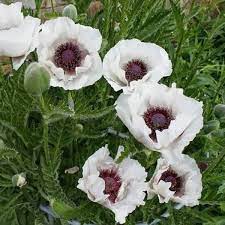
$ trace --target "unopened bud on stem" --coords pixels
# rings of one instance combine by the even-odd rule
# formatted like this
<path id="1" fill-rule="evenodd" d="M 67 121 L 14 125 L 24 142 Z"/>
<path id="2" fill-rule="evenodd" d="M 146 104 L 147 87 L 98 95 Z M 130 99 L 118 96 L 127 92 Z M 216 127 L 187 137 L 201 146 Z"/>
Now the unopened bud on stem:
<path id="1" fill-rule="evenodd" d="M 75 22 L 76 22 L 77 17 L 78 13 L 77 15 L 77 8 L 72 4 L 70 4 L 66 6 L 63 10 L 62 15 L 65 17 L 67 17 L 71 19 Z"/>
<path id="2" fill-rule="evenodd" d="M 50 74 L 49 70 L 43 65 L 35 62 L 33 63 L 31 63 L 27 68 L 25 72 L 24 79 L 24 87 L 26 91 L 30 94 L 35 96 L 39 96 L 45 91 L 49 89 L 50 85 Z"/>
<path id="3" fill-rule="evenodd" d="M 214 109 L 214 115 L 219 119 L 223 118 L 224 116 L 225 118 L 225 105 L 223 104 L 219 104 L 215 106 Z"/>

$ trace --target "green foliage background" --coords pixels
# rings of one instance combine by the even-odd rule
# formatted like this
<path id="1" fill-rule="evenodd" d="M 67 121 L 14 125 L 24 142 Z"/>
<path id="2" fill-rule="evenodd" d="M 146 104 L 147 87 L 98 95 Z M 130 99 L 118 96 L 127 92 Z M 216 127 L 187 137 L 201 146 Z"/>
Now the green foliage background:
<path id="1" fill-rule="evenodd" d="M 23 85 L 23 76 L 28 62 L 17 72 L 13 72 L 13 76 L 7 76 L 0 68 L 0 138 L 4 143 L 0 143 L 0 225 L 65 225 L 67 220 L 75 219 L 87 223 L 94 223 L 100 225 L 110 225 L 115 224 L 113 214 L 99 205 L 91 202 L 87 199 L 86 195 L 76 188 L 77 183 L 82 171 L 72 175 L 64 173 L 65 169 L 75 166 L 82 167 L 86 159 L 100 147 L 108 143 L 111 150 L 112 156 L 116 154 L 118 145 L 124 145 L 126 150 L 125 154 L 132 153 L 133 157 L 139 160 L 149 173 L 149 178 L 154 171 L 158 153 L 149 151 L 135 141 L 128 131 L 116 116 L 113 104 L 118 96 L 103 78 L 94 85 L 78 91 L 65 91 L 61 88 L 52 88 L 39 99 L 29 96 L 25 91 Z M 187 15 L 181 12 L 179 4 L 171 1 L 171 8 L 166 9 L 164 0 L 103 0 L 104 10 L 91 19 L 87 17 L 86 12 L 90 0 L 67 1 L 76 5 L 79 15 L 78 19 L 79 23 L 99 28 L 104 38 L 101 53 L 101 57 L 122 38 L 138 38 L 144 41 L 156 42 L 167 50 L 173 63 L 173 75 L 161 81 L 169 86 L 175 81 L 177 86 L 183 88 L 186 95 L 204 102 L 204 119 L 205 127 L 201 132 L 184 152 L 195 158 L 197 162 L 204 162 L 208 164 L 208 168 L 203 174 L 203 189 L 202 198 L 199 206 L 192 208 L 184 207 L 179 210 L 175 209 L 173 204 L 159 204 L 157 198 L 146 202 L 145 206 L 138 208 L 133 214 L 128 217 L 126 224 L 133 225 L 139 222 L 145 222 L 149 224 L 156 219 L 160 219 L 159 224 L 187 225 L 191 224 L 218 225 L 225 225 L 225 116 L 219 120 L 220 126 L 212 129 L 209 125 L 211 120 L 217 120 L 213 112 L 215 104 L 225 103 L 225 69 L 224 65 L 225 45 L 225 13 L 220 7 L 225 1 L 215 1 L 211 4 L 199 4 L 194 1 Z M 28 183 L 21 189 L 12 185 L 13 174 L 26 173 Z M 48 201 L 60 217 L 54 220 L 50 219 L 39 208 L 40 204 L 48 205 Z M 39 15 L 41 0 L 37 0 L 38 10 L 30 13 Z M 114 31 L 115 22 L 120 22 L 120 31 Z M 49 18 L 56 17 L 58 13 L 47 13 Z M 74 102 L 74 111 L 69 108 L 68 102 Z M 160 215 L 168 211 L 169 217 L 165 218 Z M 128 135 L 128 138 L 121 137 L 120 133 Z"/>

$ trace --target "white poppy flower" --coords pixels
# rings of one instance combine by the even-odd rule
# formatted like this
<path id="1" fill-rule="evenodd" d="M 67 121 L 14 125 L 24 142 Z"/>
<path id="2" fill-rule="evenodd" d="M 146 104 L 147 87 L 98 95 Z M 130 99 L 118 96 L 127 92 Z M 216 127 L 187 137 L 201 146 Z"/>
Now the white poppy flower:
<path id="1" fill-rule="evenodd" d="M 167 53 L 164 49 L 157 45 L 152 43 L 148 43 L 142 42 L 137 39 L 133 39 L 129 40 L 121 40 L 112 48 L 109 51 L 105 56 L 103 62 L 103 70 L 104 76 L 109 83 L 116 92 L 122 89 L 125 91 L 133 89 L 138 83 L 142 83 L 148 81 L 154 82 L 158 82 L 162 77 L 169 76 L 172 72 L 172 64 L 169 58 Z"/>
<path id="2" fill-rule="evenodd" d="M 52 72 L 51 82 L 51 86 L 58 87 L 62 87 L 66 90 L 76 90 L 93 84 L 102 77 L 102 62 L 98 52 L 101 46 L 102 38 L 99 30 L 86 26 L 75 24 L 69 17 L 59 17 L 59 18 L 47 21 L 43 25 L 39 37 L 39 45 L 37 50 L 39 61 L 48 66 Z"/>
<path id="3" fill-rule="evenodd" d="M 178 153 L 179 154 L 183 151 L 184 147 L 188 145 L 190 141 L 192 141 L 203 126 L 202 103 L 183 95 L 183 90 L 175 87 L 170 88 L 164 85 L 155 83 L 147 83 L 137 87 L 133 93 L 127 94 L 121 94 L 116 102 L 116 106 L 117 114 L 122 121 L 136 139 L 150 149 L 162 152 Z"/>
<path id="4" fill-rule="evenodd" d="M 149 183 L 148 197 L 152 198 L 155 194 L 158 195 L 159 201 L 161 203 L 168 203 L 170 200 L 181 204 L 187 206 L 194 206 L 199 204 L 199 199 L 201 198 L 202 186 L 202 182 L 201 180 L 202 176 L 198 167 L 195 160 L 186 155 L 181 155 L 180 157 L 176 158 L 169 157 L 163 158 L 158 159 L 157 167 L 154 174 Z"/>
<path id="5" fill-rule="evenodd" d="M 91 201 L 97 202 L 102 205 L 110 209 L 115 213 L 115 217 L 116 221 L 122 224 L 125 223 L 126 218 L 128 214 L 134 211 L 137 206 L 144 205 L 145 192 L 147 188 L 147 183 L 145 183 L 147 175 L 144 168 L 140 164 L 138 161 L 128 158 L 124 159 L 121 163 L 116 163 L 116 160 L 120 154 L 122 148 L 123 151 L 123 146 L 119 147 L 118 155 L 114 161 L 109 155 L 110 155 L 107 144 L 106 146 L 101 148 L 91 156 L 89 158 L 86 162 L 83 168 L 83 178 L 79 179 L 79 183 L 77 187 L 86 193 Z"/>
<path id="6" fill-rule="evenodd" d="M 13 64 L 13 68 L 17 70 L 24 62 L 27 56 L 33 51 L 34 51 L 37 45 L 37 36 L 40 29 L 40 19 L 29 16 L 24 18 L 21 12 L 22 5 L 21 1 L 13 4 L 7 5 L 0 3 L 0 56 L 12 57 Z"/>

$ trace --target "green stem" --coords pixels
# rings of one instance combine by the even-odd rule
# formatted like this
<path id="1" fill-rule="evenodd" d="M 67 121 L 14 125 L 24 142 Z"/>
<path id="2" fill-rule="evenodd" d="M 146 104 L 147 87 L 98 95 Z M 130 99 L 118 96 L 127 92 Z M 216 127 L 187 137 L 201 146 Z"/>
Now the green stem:
<path id="1" fill-rule="evenodd" d="M 203 201 L 205 200 L 199 202 L 200 205 L 205 205 L 216 206 L 221 205 L 222 202 L 220 201 Z"/>
<path id="2" fill-rule="evenodd" d="M 183 43 L 185 34 L 183 32 L 182 35 L 178 44 L 178 49 L 177 47 L 176 55 L 174 61 L 174 71 L 177 65 L 178 58 L 179 58 Z"/>
<path id="3" fill-rule="evenodd" d="M 45 114 L 46 108 L 45 109 L 45 104 L 43 96 L 41 96 L 40 99 L 40 103 L 43 116 L 43 134 L 44 148 L 45 156 L 47 164 L 49 162 L 51 162 L 50 157 L 48 145 L 48 131 L 49 129 L 48 124 L 48 120 Z"/>
<path id="4" fill-rule="evenodd" d="M 44 122 L 44 129 L 43 133 L 44 145 L 44 150 L 47 163 L 48 162 L 50 162 L 50 157 L 48 145 L 48 124 L 45 120 Z"/>
<path id="5" fill-rule="evenodd" d="M 55 12 L 54 6 L 54 2 L 53 1 L 55 0 L 51 0 L 51 4 L 52 12 Z"/>
<path id="6" fill-rule="evenodd" d="M 170 220 L 170 224 L 173 225 L 177 224 L 175 222 L 175 221 L 173 209 L 172 203 L 168 203 L 167 206 L 169 213 L 170 217 L 169 215 Z"/>

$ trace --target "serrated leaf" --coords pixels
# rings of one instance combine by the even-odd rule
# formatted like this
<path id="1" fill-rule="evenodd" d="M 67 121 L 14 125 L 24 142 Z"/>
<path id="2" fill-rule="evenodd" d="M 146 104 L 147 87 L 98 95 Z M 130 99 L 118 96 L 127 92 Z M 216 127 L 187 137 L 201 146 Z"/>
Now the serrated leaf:
<path id="1" fill-rule="evenodd" d="M 220 194 L 225 194 L 225 181 L 219 188 L 217 193 Z"/>
<path id="2" fill-rule="evenodd" d="M 3 147 L 1 148 L 0 146 L 0 160 L 3 159 L 7 160 L 12 159 L 17 157 L 19 153 L 14 149 L 5 147 Z"/>

